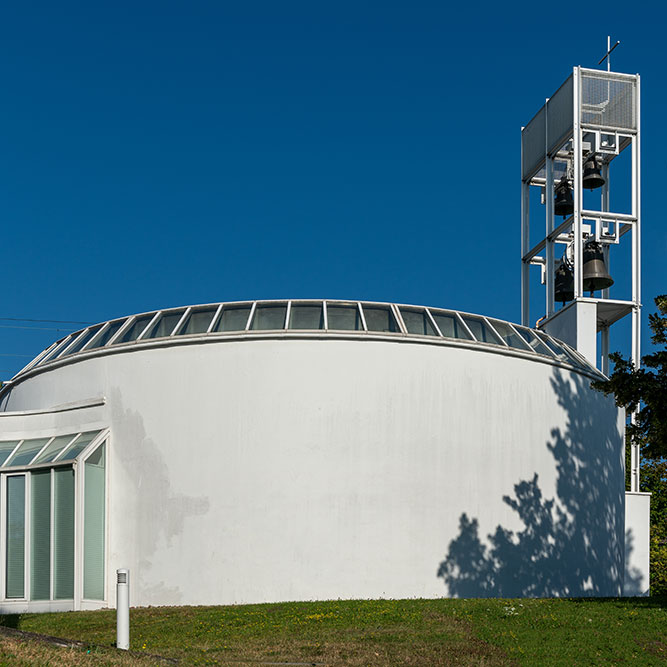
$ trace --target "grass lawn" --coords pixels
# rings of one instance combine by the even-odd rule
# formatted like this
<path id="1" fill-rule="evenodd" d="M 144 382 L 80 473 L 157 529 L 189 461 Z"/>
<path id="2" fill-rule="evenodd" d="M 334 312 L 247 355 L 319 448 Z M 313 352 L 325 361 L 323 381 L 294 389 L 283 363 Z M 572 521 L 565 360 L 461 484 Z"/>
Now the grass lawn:
<path id="1" fill-rule="evenodd" d="M 131 611 L 131 655 L 111 648 L 115 639 L 115 612 L 111 610 L 49 614 L 26 614 L 0 617 L 0 625 L 27 631 L 90 642 L 88 649 L 56 647 L 0 635 L 0 665 L 162 664 L 149 654 L 178 659 L 181 664 L 226 664 L 290 663 L 332 665 L 620 665 L 628 663 L 652 665 L 667 663 L 667 597 L 623 599 L 531 600 L 405 600 L 308 602 L 218 607 L 140 608 Z"/>

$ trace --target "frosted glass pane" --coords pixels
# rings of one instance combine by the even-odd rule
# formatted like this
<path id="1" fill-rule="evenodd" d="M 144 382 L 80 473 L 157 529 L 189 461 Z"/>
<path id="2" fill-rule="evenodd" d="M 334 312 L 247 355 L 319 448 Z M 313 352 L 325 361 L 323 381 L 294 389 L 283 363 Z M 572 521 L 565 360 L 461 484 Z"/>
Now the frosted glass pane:
<path id="1" fill-rule="evenodd" d="M 493 332 L 483 320 L 479 318 L 468 316 L 461 316 L 477 340 L 481 342 L 493 343 L 502 345 L 502 342 L 497 335 L 493 333 Z"/>
<path id="2" fill-rule="evenodd" d="M 40 455 L 34 460 L 33 464 L 50 462 L 54 460 L 64 447 L 70 443 L 76 434 L 70 434 L 56 437 Z"/>
<path id="3" fill-rule="evenodd" d="M 548 356 L 553 357 L 553 355 L 550 351 L 531 330 L 526 328 L 517 326 L 517 329 L 519 333 L 535 352 Z"/>
<path id="4" fill-rule="evenodd" d="M 363 330 L 362 324 L 357 305 L 331 305 L 327 304 L 327 310 L 328 328 L 331 330 Z"/>
<path id="5" fill-rule="evenodd" d="M 284 329 L 286 314 L 286 305 L 268 305 L 264 306 L 258 306 L 256 309 L 250 329 L 254 330 L 263 330 Z"/>
<path id="6" fill-rule="evenodd" d="M 568 353 L 565 347 L 561 345 L 539 332 L 537 332 L 537 336 L 543 341 L 559 360 L 569 363 L 573 363 L 574 365 L 586 368 L 588 367 L 582 365 L 580 361 L 573 359 L 572 355 Z"/>
<path id="7" fill-rule="evenodd" d="M 292 329 L 324 329 L 323 308 L 321 304 L 311 305 L 292 305 L 290 311 L 289 328 Z"/>
<path id="8" fill-rule="evenodd" d="M 217 306 L 210 309 L 192 311 L 186 321 L 177 334 L 178 335 L 197 334 L 206 333 L 217 310 Z"/>
<path id="9" fill-rule="evenodd" d="M 142 340 L 153 338 L 165 337 L 170 335 L 180 320 L 185 310 L 180 310 L 180 311 L 163 314 L 158 321 L 151 328 L 147 333 Z"/>
<path id="10" fill-rule="evenodd" d="M 51 438 L 41 438 L 37 439 L 25 440 L 11 459 L 8 460 L 5 465 L 9 466 L 28 465 L 49 440 Z"/>
<path id="11" fill-rule="evenodd" d="M 74 459 L 79 453 L 84 450 L 101 431 L 94 431 L 92 432 L 86 432 L 81 434 L 65 452 L 59 461 L 62 461 Z"/>
<path id="12" fill-rule="evenodd" d="M 432 310 L 430 311 L 440 331 L 444 337 L 460 339 L 470 340 L 470 336 L 468 333 L 453 314 L 440 312 Z"/>
<path id="13" fill-rule="evenodd" d="M 20 441 L 16 440 L 14 441 L 8 441 L 0 442 L 0 465 L 4 465 L 5 462 L 12 452 L 16 446 Z"/>
<path id="14" fill-rule="evenodd" d="M 25 590 L 24 586 L 25 580 L 25 476 L 7 476 L 7 501 L 6 510 L 7 532 L 6 557 L 6 598 L 23 598 Z"/>
<path id="15" fill-rule="evenodd" d="M 154 313 L 149 315 L 138 317 L 134 322 L 119 338 L 115 340 L 113 344 L 117 344 L 129 342 L 136 340 L 153 318 L 154 317 Z"/>
<path id="16" fill-rule="evenodd" d="M 66 346 L 70 343 L 72 339 L 71 337 L 67 337 L 67 338 L 63 340 L 48 354 L 39 362 L 40 365 L 54 359 L 58 355 L 63 351 Z"/>
<path id="17" fill-rule="evenodd" d="M 389 307 L 379 307 L 363 305 L 363 311 L 368 331 L 389 332 L 400 332 L 399 328 L 394 316 Z"/>
<path id="18" fill-rule="evenodd" d="M 250 312 L 251 306 L 230 306 L 224 308 L 220 318 L 215 328 L 216 332 L 237 331 L 241 331 L 245 330 Z"/>
<path id="19" fill-rule="evenodd" d="M 94 339 L 90 345 L 89 345 L 88 349 L 93 349 L 105 346 L 120 328 L 126 320 L 120 320 L 113 322 L 100 334 L 98 338 Z"/>
<path id="20" fill-rule="evenodd" d="M 54 473 L 54 599 L 72 599 L 74 595 L 74 471 L 70 468 L 55 468 Z"/>
<path id="21" fill-rule="evenodd" d="M 509 346 L 518 349 L 525 351 L 529 349 L 528 345 L 526 343 L 508 324 L 501 321 L 494 320 L 490 320 L 491 324 Z"/>
<path id="22" fill-rule="evenodd" d="M 31 600 L 50 600 L 50 568 L 51 554 L 50 547 L 51 527 L 50 523 L 51 511 L 51 470 L 31 473 L 30 494 L 31 498 L 30 509 L 30 596 Z"/>
<path id="23" fill-rule="evenodd" d="M 550 349 L 558 348 L 561 352 L 559 356 L 570 363 L 583 369 L 587 370 L 591 370 L 591 366 L 586 361 L 582 359 L 566 345 L 555 341 L 551 341 Z M 545 344 L 548 339 L 544 336 Z"/>
<path id="24" fill-rule="evenodd" d="M 81 350 L 87 342 L 91 340 L 96 333 L 100 330 L 101 326 L 97 326 L 89 329 L 80 335 L 78 337 L 74 343 L 67 350 L 62 356 L 68 356 L 77 352 Z"/>
<path id="25" fill-rule="evenodd" d="M 102 452 L 98 463 L 91 463 L 92 457 L 85 463 L 84 518 L 84 576 L 83 597 L 87 599 L 96 599 L 100 600 L 104 598 L 104 555 L 105 543 L 104 539 L 105 525 L 105 486 L 104 445 L 101 445 Z"/>
<path id="26" fill-rule="evenodd" d="M 425 310 L 417 310 L 401 308 L 400 312 L 408 332 L 412 334 L 434 336 L 438 335 L 433 326 Z"/>

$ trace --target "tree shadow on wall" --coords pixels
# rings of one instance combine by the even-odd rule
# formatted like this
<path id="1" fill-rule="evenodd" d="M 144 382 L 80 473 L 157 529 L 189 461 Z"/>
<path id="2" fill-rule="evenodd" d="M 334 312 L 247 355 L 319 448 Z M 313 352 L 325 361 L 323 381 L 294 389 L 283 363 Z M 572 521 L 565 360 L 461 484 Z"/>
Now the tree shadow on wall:
<path id="1" fill-rule="evenodd" d="M 524 527 L 517 533 L 499 525 L 486 541 L 480 540 L 478 520 L 463 513 L 460 518 L 458 536 L 450 542 L 447 554 L 436 573 L 447 585 L 450 597 L 532 597 L 621 595 L 624 565 L 624 494 L 623 453 L 617 430 L 617 413 L 613 401 L 590 389 L 590 380 L 574 374 L 567 376 L 556 369 L 550 385 L 567 414 L 566 430 L 553 429 L 546 446 L 554 457 L 558 473 L 555 498 L 545 498 L 540 488 L 537 472 L 531 479 L 519 481 L 514 487 L 514 496 L 503 496 L 503 501 L 516 512 Z M 640 577 L 637 572 L 625 574 L 626 586 L 634 584 L 639 592 Z"/>

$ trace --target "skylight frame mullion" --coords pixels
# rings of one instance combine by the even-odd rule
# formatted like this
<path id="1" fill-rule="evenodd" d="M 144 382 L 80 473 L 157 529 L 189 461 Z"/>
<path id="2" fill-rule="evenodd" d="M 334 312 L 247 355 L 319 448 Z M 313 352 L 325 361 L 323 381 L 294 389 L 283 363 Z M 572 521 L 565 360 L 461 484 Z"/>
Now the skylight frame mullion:
<path id="1" fill-rule="evenodd" d="M 573 347 L 562 341 L 559 341 L 551 336 L 547 336 L 554 342 L 557 343 L 564 350 L 565 354 L 568 359 L 570 364 L 576 367 L 577 366 L 589 370 L 593 369 L 599 372 L 597 368 L 592 364 L 577 350 Z M 543 335 L 548 335 L 545 331 Z"/>
<path id="2" fill-rule="evenodd" d="M 55 347 L 56 348 L 52 348 L 50 353 L 44 357 L 40 364 L 50 362 L 58 358 L 63 350 L 72 342 L 71 339 L 74 334 L 70 334 L 56 342 Z"/>
<path id="3" fill-rule="evenodd" d="M 132 316 L 128 317 L 125 321 L 119 328 L 116 332 L 103 347 L 109 347 L 115 344 L 116 340 L 122 336 L 134 323 L 138 318 L 137 314 Z"/>
<path id="4" fill-rule="evenodd" d="M 286 308 L 286 312 L 284 321 L 283 326 L 283 330 L 287 330 L 289 326 L 289 320 L 290 318 L 292 301 L 288 300 Z"/>
<path id="5" fill-rule="evenodd" d="M 525 350 L 535 354 L 539 354 L 525 339 L 511 322 L 504 322 L 518 337 L 521 343 L 526 346 L 527 349 Z M 519 348 L 513 348 L 516 349 L 521 349 Z"/>
<path id="6" fill-rule="evenodd" d="M 249 322 L 250 331 L 284 331 L 287 320 L 288 300 L 280 299 L 275 299 L 273 300 L 268 300 L 256 302 L 255 301 L 256 307 L 253 311 L 253 317 Z M 286 313 L 281 326 L 277 328 L 276 327 L 270 328 L 263 328 L 253 329 L 255 318 L 259 309 L 265 312 L 281 308 L 285 308 Z M 307 301 L 303 301 L 303 303 L 307 303 Z"/>
<path id="7" fill-rule="evenodd" d="M 30 362 L 17 373 L 16 373 L 14 377 L 18 376 L 34 367 L 39 364 L 44 357 L 53 350 L 54 346 L 58 345 L 57 340 L 45 349 L 34 359 Z"/>
<path id="8" fill-rule="evenodd" d="M 530 336 L 535 340 L 537 345 L 545 349 L 547 353 L 538 351 L 530 342 L 529 344 L 535 353 L 558 361 L 559 359 L 555 352 L 547 345 L 545 343 L 543 339 L 539 337 L 535 331 L 529 327 L 521 325 L 513 325 L 515 329 L 519 332 L 521 336 L 525 339 L 525 336 L 521 332 L 521 330 L 525 330 L 529 332 Z"/>
<path id="9" fill-rule="evenodd" d="M 193 306 L 188 306 L 185 310 L 183 314 L 178 322 L 169 336 L 170 337 L 178 335 L 185 322 L 190 314 L 193 310 Z"/>
<path id="10" fill-rule="evenodd" d="M 487 317 L 483 316 L 478 316 L 490 329 L 493 334 L 500 340 L 500 345 L 504 347 L 510 348 L 511 347 L 494 327 L 491 322 Z M 491 344 L 499 344 L 497 341 Z M 483 340 L 479 342 L 484 342 Z"/>
<path id="11" fill-rule="evenodd" d="M 110 435 L 110 428 L 103 428 L 88 444 L 84 449 L 79 452 L 75 458 L 71 460 L 72 462 L 77 461 L 85 462 L 85 461 L 103 441 Z"/>
<path id="12" fill-rule="evenodd" d="M 55 436 L 52 436 L 40 450 L 33 457 L 26 465 L 31 465 L 42 453 L 51 443 L 55 438 Z"/>
<path id="13" fill-rule="evenodd" d="M 67 450 L 68 451 L 76 441 L 83 433 L 83 430 L 73 435 L 72 439 L 59 453 L 50 463 L 54 464 L 60 460 Z"/>
<path id="14" fill-rule="evenodd" d="M 52 441 L 58 438 L 70 435 L 70 440 L 65 443 L 58 454 L 56 455 L 54 459 L 50 461 L 40 462 L 35 463 L 41 454 L 42 452 L 36 457 L 31 461 L 30 466 L 43 466 L 50 465 L 54 464 L 59 457 L 72 443 L 77 436 L 78 438 L 78 434 L 74 434 L 64 433 L 64 434 L 52 437 Z"/>
<path id="15" fill-rule="evenodd" d="M 111 320 L 104 323 L 96 333 L 92 337 L 81 349 L 79 353 L 86 351 L 91 345 L 95 341 L 102 336 L 105 331 L 111 326 L 113 322 L 118 320 Z"/>
<path id="16" fill-rule="evenodd" d="M 445 338 L 446 338 L 442 333 L 428 307 L 425 307 L 424 309 L 428 317 L 431 324 L 434 328 L 434 329 L 440 337 Z"/>
<path id="17" fill-rule="evenodd" d="M 551 344 L 558 350 L 562 350 L 562 354 L 556 351 L 552 350 L 557 356 L 556 357 L 559 361 L 563 361 L 562 357 L 564 356 L 566 361 L 569 358 L 557 340 L 555 340 L 545 332 L 541 330 L 536 330 L 535 332 L 539 339 L 551 350 Z"/>
<path id="18" fill-rule="evenodd" d="M 257 301 L 253 301 L 246 325 L 244 331 L 249 331 L 252 322 L 255 314 L 257 303 Z"/>
<path id="19" fill-rule="evenodd" d="M 92 341 L 106 325 L 97 323 L 88 327 L 62 352 L 58 356 L 59 359 L 65 356 L 69 356 L 73 354 L 78 354 L 84 351 Z M 80 340 L 90 334 L 90 336 L 79 349 L 73 352 L 69 351 L 77 345 Z"/>
<path id="20" fill-rule="evenodd" d="M 362 304 L 359 300 L 356 302 L 357 310 L 358 314 L 359 312 L 361 324 L 362 322 L 363 331 L 368 332 L 368 330 L 363 309 Z"/>
<path id="21" fill-rule="evenodd" d="M 323 329 L 324 331 L 328 331 L 329 327 L 328 326 L 328 319 L 327 302 L 326 300 L 322 300 L 323 316 Z"/>
<path id="22" fill-rule="evenodd" d="M 400 309 L 396 304 L 390 304 L 390 310 L 394 317 L 395 321 L 398 326 L 399 332 L 405 335 L 410 335 L 404 322 L 402 316 Z"/>
<path id="23" fill-rule="evenodd" d="M 157 323 L 163 314 L 163 310 L 158 310 L 150 320 L 141 332 L 139 336 L 134 341 L 140 341 L 153 325 Z"/>
<path id="24" fill-rule="evenodd" d="M 458 311 L 446 311 L 450 313 L 455 316 L 455 318 L 470 337 L 470 340 L 474 342 L 484 342 L 482 341 L 478 341 L 467 324 L 464 319 Z"/>
<path id="25" fill-rule="evenodd" d="M 207 329 L 206 334 L 210 334 L 214 329 L 217 325 L 222 313 L 224 303 L 219 303 L 215 313 Z"/>
<path id="26" fill-rule="evenodd" d="M 44 448 L 44 446 L 27 462 L 16 464 L 11 463 L 13 459 L 20 451 L 20 447 L 25 443 L 37 440 L 46 439 L 46 447 L 53 440 L 53 436 L 44 436 L 40 437 L 36 437 L 24 438 L 12 451 L 11 455 L 6 458 L 4 463 L 0 467 L 3 471 L 14 468 L 15 469 L 24 469 L 30 466 L 32 462 Z"/>
<path id="27" fill-rule="evenodd" d="M 77 434 L 75 438 L 69 443 L 67 447 L 62 450 L 60 454 L 52 463 L 58 462 L 59 463 L 73 465 L 80 460 L 81 460 L 84 454 L 88 455 L 90 448 L 94 443 L 99 442 L 101 436 L 110 432 L 110 428 L 103 428 L 97 432 L 97 434 L 72 458 L 62 458 L 72 447 L 76 446 L 82 435 L 93 432 L 94 431 L 83 431 Z"/>
<path id="28" fill-rule="evenodd" d="M 9 467 L 11 466 L 7 466 L 7 462 L 11 461 L 12 457 L 13 458 L 17 451 L 26 439 L 24 438 L 25 439 L 20 439 L 18 443 L 11 452 L 9 456 L 5 459 L 4 463 L 0 466 L 4 471 L 5 467 Z"/>
<path id="29" fill-rule="evenodd" d="M 78 333 L 80 334 L 75 336 L 76 332 L 72 334 L 73 338 L 70 342 L 62 351 L 57 354 L 54 358 L 57 359 L 61 358 L 71 347 L 73 347 L 77 340 L 86 334 L 92 327 L 88 327 Z"/>
<path id="30" fill-rule="evenodd" d="M 545 331 L 539 330 L 535 331 L 538 336 L 551 349 L 550 345 L 554 345 L 556 349 L 562 349 L 564 358 L 557 359 L 562 363 L 566 363 L 576 368 L 584 369 L 589 372 L 593 370 L 599 373 L 599 371 L 591 364 L 586 360 L 582 363 L 577 357 L 571 358 L 571 351 L 565 347 L 565 344 L 546 333 Z"/>
<path id="31" fill-rule="evenodd" d="M 178 324 L 172 335 L 175 336 L 203 336 L 209 333 L 222 304 L 214 304 L 216 303 L 199 306 L 195 306 L 189 307 L 187 312 Z M 205 331 L 198 331 L 200 332 L 190 331 L 189 333 L 185 333 L 184 329 L 191 324 L 193 318 L 197 315 L 202 313 L 206 314 L 212 311 L 211 319 L 208 324 Z"/>

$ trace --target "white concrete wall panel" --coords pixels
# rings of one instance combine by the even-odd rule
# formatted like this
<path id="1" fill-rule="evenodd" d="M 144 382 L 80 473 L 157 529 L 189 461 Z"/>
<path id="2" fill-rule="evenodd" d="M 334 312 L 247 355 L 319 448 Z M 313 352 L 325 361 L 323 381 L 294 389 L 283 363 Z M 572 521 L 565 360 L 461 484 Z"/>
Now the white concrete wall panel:
<path id="1" fill-rule="evenodd" d="M 626 492 L 625 523 L 626 554 L 625 573 L 625 578 L 623 594 L 629 596 L 648 595 L 650 591 L 650 502 L 651 494 L 639 492 Z"/>
<path id="2" fill-rule="evenodd" d="M 590 378 L 545 362 L 487 351 L 401 341 L 280 338 L 209 342 L 99 355 L 36 374 L 13 388 L 6 410 L 34 409 L 103 395 L 110 433 L 108 602 L 113 605 L 115 568 L 132 569 L 132 605 L 241 603 L 303 599 L 512 595 L 615 595 L 621 592 L 624 568 L 623 415 L 609 399 L 590 389 Z"/>

